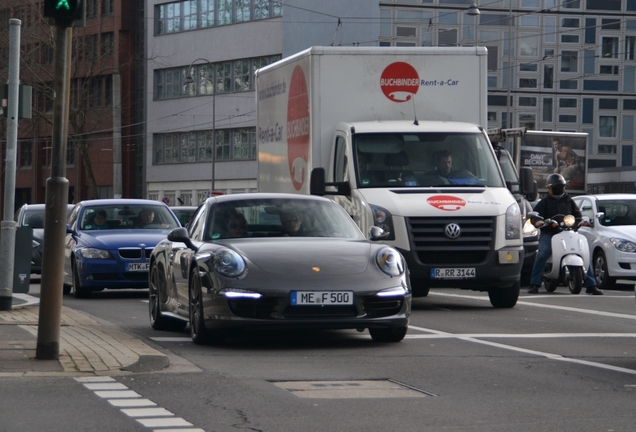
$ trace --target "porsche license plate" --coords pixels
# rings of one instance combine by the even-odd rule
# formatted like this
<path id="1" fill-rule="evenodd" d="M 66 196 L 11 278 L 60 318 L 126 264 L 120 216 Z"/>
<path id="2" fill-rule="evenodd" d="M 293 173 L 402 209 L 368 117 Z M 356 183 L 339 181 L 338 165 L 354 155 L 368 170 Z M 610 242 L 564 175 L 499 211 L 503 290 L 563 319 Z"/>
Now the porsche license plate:
<path id="1" fill-rule="evenodd" d="M 353 291 L 291 291 L 291 305 L 349 305 L 353 304 Z"/>
<path id="2" fill-rule="evenodd" d="M 149 263 L 147 262 L 145 263 L 127 263 L 126 268 L 127 272 L 139 272 L 148 271 L 149 269 Z"/>
<path id="3" fill-rule="evenodd" d="M 431 279 L 456 279 L 475 278 L 476 276 L 475 268 L 431 268 Z"/>

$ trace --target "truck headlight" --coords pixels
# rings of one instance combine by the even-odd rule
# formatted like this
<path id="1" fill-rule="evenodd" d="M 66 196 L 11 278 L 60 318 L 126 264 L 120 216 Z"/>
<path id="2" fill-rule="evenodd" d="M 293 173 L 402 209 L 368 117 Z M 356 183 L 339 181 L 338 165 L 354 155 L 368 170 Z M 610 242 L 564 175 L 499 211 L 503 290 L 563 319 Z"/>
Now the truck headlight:
<path id="1" fill-rule="evenodd" d="M 506 211 L 505 220 L 505 239 L 508 240 L 519 239 L 521 235 L 521 213 L 518 204 L 515 202 L 514 204 L 510 205 Z"/>
<path id="2" fill-rule="evenodd" d="M 371 210 L 373 214 L 374 225 L 382 228 L 387 235 L 382 240 L 395 240 L 395 234 L 393 225 L 392 221 L 392 217 L 391 213 L 387 210 L 381 207 L 374 205 L 370 205 Z"/>

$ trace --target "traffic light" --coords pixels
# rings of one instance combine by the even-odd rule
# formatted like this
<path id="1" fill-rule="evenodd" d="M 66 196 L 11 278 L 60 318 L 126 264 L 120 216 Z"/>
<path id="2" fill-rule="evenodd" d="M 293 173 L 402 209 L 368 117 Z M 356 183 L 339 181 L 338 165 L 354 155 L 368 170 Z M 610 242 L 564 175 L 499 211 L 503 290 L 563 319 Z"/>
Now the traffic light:
<path id="1" fill-rule="evenodd" d="M 44 17 L 54 18 L 58 22 L 72 23 L 74 21 L 83 19 L 84 7 L 85 0 L 44 0 Z"/>

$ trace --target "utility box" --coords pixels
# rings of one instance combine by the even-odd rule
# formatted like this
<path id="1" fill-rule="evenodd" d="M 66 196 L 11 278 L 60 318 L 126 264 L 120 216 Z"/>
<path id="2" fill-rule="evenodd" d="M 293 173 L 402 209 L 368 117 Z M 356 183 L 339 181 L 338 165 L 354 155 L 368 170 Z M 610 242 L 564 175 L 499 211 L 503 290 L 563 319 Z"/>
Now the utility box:
<path id="1" fill-rule="evenodd" d="M 30 227 L 17 227 L 16 230 L 13 280 L 13 293 L 28 293 L 30 286 L 31 262 L 33 229 Z"/>

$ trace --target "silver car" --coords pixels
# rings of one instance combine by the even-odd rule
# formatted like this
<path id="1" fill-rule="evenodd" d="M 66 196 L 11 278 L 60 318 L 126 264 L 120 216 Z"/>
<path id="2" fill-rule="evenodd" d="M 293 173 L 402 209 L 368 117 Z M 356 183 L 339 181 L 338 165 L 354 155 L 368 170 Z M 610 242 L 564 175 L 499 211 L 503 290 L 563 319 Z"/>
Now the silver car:
<path id="1" fill-rule="evenodd" d="M 573 198 L 583 215 L 590 219 L 590 227 L 582 227 L 578 231 L 587 238 L 590 248 L 590 255 L 592 259 L 592 265 L 599 289 L 613 288 L 616 283 L 617 279 L 636 280 L 636 194 L 600 194 L 578 196 Z"/>

